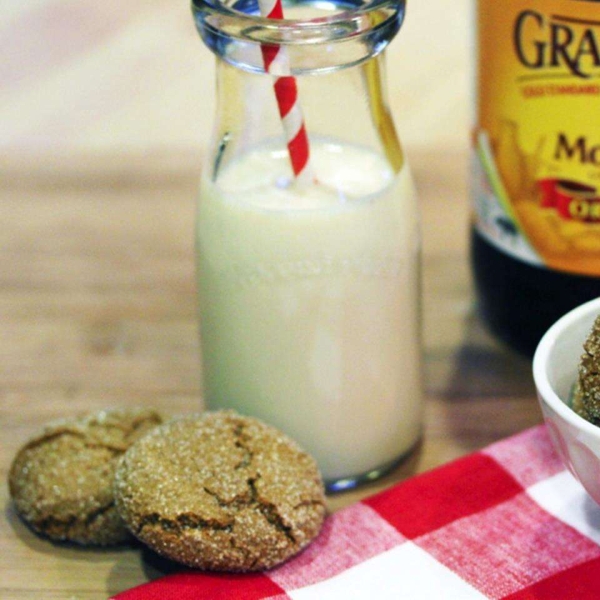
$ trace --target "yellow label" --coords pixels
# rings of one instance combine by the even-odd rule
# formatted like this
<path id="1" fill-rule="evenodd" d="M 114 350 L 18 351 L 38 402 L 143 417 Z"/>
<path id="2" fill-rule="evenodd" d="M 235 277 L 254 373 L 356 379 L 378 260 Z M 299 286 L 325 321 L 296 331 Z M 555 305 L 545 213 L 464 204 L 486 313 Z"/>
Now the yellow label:
<path id="1" fill-rule="evenodd" d="M 507 252 L 526 261 L 562 271 L 600 276 L 600 1 L 590 0 L 478 0 L 477 126 L 474 135 L 474 197 L 476 226 L 488 239 Z"/>

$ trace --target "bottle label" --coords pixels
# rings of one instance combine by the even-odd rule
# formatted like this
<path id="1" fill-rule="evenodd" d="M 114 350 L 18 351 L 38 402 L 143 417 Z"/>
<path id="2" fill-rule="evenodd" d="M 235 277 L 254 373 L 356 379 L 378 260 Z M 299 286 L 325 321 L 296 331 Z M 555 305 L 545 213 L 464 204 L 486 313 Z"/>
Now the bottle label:
<path id="1" fill-rule="evenodd" d="M 478 55 L 476 104 L 477 124 L 473 134 L 472 175 L 475 226 L 482 236 L 506 253 L 529 263 L 567 272 L 600 276 L 600 2 L 595 0 L 478 0 Z"/>

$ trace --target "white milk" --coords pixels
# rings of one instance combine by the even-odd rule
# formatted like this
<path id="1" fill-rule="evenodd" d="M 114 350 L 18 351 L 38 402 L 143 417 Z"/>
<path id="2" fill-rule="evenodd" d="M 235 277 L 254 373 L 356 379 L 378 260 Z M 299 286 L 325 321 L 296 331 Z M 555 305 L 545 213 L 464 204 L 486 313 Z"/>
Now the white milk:
<path id="1" fill-rule="evenodd" d="M 319 183 L 303 191 L 288 185 L 290 172 L 287 154 L 263 148 L 248 154 L 222 169 L 216 184 L 205 175 L 202 185 L 198 217 L 198 268 L 205 397 L 210 408 L 231 408 L 260 418 L 284 430 L 315 456 L 327 481 L 366 473 L 399 457 L 418 441 L 422 411 L 420 371 L 418 235 L 417 211 L 412 182 L 407 168 L 395 177 L 384 158 L 364 148 L 325 142 L 311 143 L 312 160 Z"/>

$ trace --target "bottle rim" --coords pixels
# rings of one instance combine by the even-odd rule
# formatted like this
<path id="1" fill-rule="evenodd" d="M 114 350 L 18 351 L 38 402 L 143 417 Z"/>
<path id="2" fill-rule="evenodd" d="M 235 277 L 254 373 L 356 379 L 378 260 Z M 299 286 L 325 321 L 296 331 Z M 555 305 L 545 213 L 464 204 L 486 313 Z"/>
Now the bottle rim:
<path id="1" fill-rule="evenodd" d="M 268 19 L 255 13 L 256 3 L 248 4 L 248 8 L 254 8 L 253 12 L 244 12 L 226 4 L 220 0 L 192 0 L 192 10 L 197 27 L 203 39 L 207 33 L 245 42 L 283 46 L 312 46 L 354 40 L 378 33 L 378 37 L 390 41 L 400 28 L 405 14 L 406 0 L 370 0 L 351 8 L 346 8 L 329 15 L 303 19 Z M 336 5 L 335 0 L 326 3 Z"/>

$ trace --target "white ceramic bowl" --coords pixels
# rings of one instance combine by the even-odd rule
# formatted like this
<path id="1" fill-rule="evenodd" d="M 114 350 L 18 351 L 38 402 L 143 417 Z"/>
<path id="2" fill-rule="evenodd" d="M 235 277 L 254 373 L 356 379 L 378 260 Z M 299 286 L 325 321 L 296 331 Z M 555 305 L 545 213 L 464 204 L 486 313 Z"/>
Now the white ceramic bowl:
<path id="1" fill-rule="evenodd" d="M 533 373 L 539 401 L 543 414 L 555 447 L 561 458 L 570 471 L 581 483 L 594 500 L 600 505 L 600 427 L 593 425 L 578 415 L 569 407 L 568 402 L 572 387 L 577 378 L 578 363 L 583 352 L 583 344 L 591 329 L 593 322 L 600 312 L 600 297 L 578 307 L 561 318 L 547 331 L 537 347 L 533 361 Z"/>

